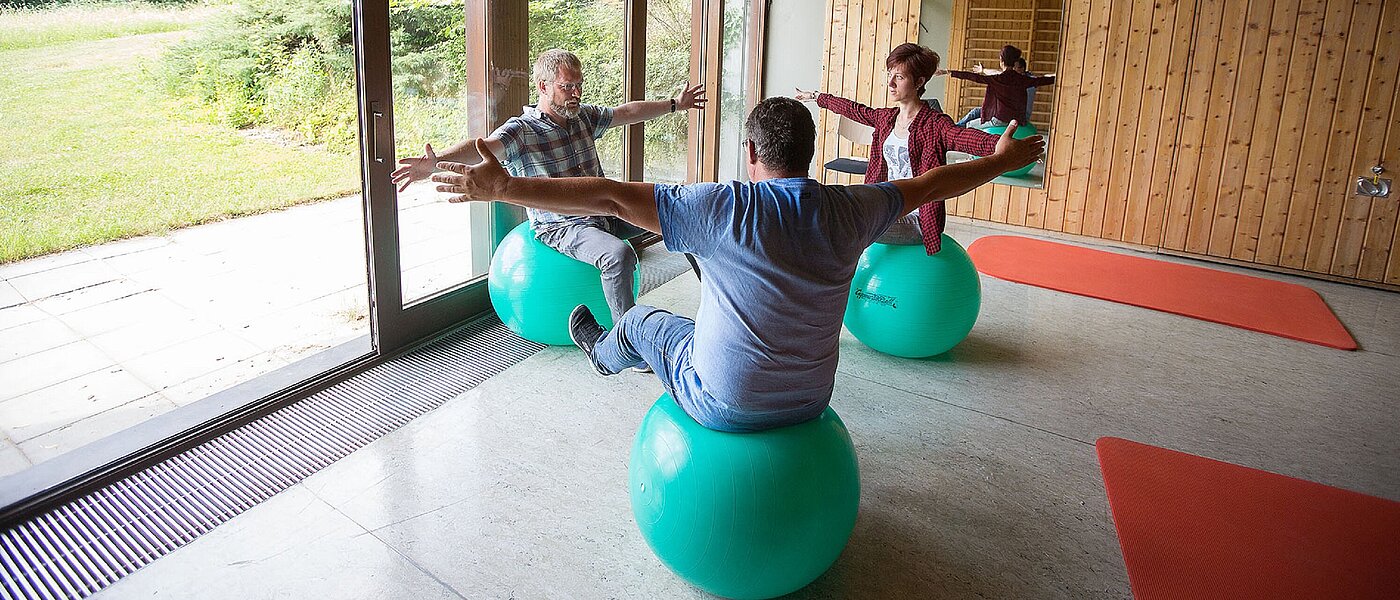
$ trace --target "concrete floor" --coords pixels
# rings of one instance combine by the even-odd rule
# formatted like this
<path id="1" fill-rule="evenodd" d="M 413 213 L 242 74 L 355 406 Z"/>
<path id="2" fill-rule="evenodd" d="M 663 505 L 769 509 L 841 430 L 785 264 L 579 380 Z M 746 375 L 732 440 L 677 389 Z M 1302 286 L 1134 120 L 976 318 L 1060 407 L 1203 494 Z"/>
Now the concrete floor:
<path id="1" fill-rule="evenodd" d="M 1099 436 L 1120 436 L 1400 501 L 1400 294 L 1249 271 L 1242 272 L 1306 284 L 1320 291 L 1363 348 L 1346 352 L 1176 316 L 982 277 L 984 306 L 972 335 L 947 355 L 924 361 L 881 355 L 845 334 L 834 404 L 855 439 L 862 472 L 861 513 L 851 540 L 833 568 L 794 598 L 1127 598 L 1131 595 L 1092 445 Z M 102 592 L 107 598 L 699 598 L 707 596 L 674 577 L 649 551 L 632 521 L 626 490 L 626 461 L 636 426 L 662 389 L 653 377 L 632 373 L 606 378 L 595 375 L 577 349 L 557 347 L 540 352 L 460 397 L 325 469 Z M 698 302 L 695 278 L 682 275 L 648 295 L 645 301 L 693 315 Z M 950 232 L 965 245 L 992 231 L 954 222 Z"/>

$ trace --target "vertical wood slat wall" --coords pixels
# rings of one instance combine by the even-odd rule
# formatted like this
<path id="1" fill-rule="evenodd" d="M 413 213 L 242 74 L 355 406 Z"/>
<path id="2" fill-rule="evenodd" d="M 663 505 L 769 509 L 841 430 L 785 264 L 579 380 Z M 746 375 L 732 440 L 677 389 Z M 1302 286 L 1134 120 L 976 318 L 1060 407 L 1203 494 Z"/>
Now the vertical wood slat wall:
<path id="1" fill-rule="evenodd" d="M 1153 3 L 1118 0 L 1065 0 L 1056 92 L 1048 137 L 1049 152 L 1045 190 L 989 185 L 949 202 L 950 213 L 969 217 L 1151 247 L 1170 252 L 1276 267 L 1358 281 L 1400 285 L 1400 191 L 1384 199 L 1354 195 L 1354 178 L 1383 163 L 1390 178 L 1400 180 L 1400 3 L 1381 0 L 1241 0 L 1237 2 L 1162 0 Z M 867 47 L 859 27 L 873 8 L 900 12 L 893 0 L 831 0 L 823 91 L 854 94 L 865 70 L 845 57 L 882 58 L 889 48 Z M 851 150 L 835 136 L 836 119 L 824 113 L 818 129 L 822 161 Z M 966 22 L 970 0 L 954 2 L 953 23 Z M 966 33 L 954 28 L 951 48 L 968 47 Z M 919 0 L 908 0 L 915 21 Z"/>
<path id="2" fill-rule="evenodd" d="M 825 37 L 826 54 L 822 70 L 820 91 L 831 93 L 874 107 L 890 106 L 884 61 L 890 50 L 902 43 L 917 42 L 921 3 L 917 0 L 830 0 L 828 6 L 829 16 Z M 817 124 L 816 175 L 827 183 L 843 184 L 860 183 L 863 178 L 824 170 L 819 165 L 841 156 L 868 156 L 870 149 L 839 137 L 836 132 L 840 117 L 829 111 L 820 110 Z"/>

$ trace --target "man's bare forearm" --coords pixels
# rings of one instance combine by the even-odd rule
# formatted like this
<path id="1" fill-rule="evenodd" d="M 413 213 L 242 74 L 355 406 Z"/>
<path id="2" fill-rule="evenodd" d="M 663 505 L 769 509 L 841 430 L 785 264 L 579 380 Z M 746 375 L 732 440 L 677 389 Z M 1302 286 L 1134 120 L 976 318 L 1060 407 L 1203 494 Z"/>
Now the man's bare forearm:
<path id="1" fill-rule="evenodd" d="M 501 195 L 500 200 L 521 206 L 545 210 L 562 214 L 584 216 L 608 216 L 617 217 L 650 231 L 659 232 L 652 184 L 623 182 L 597 177 L 546 178 L 542 177 L 510 177 Z"/>
<path id="2" fill-rule="evenodd" d="M 906 210 L 912 210 L 928 202 L 956 197 L 968 192 L 988 182 L 1008 170 L 1020 167 L 1009 165 L 1007 160 L 997 156 L 993 156 L 955 164 L 936 167 L 913 179 L 899 180 L 894 182 L 904 196 Z"/>
<path id="3" fill-rule="evenodd" d="M 465 164 L 475 164 L 481 161 L 481 157 L 474 145 L 474 138 L 469 138 L 450 147 L 438 154 L 439 160 L 464 163 Z"/>
<path id="4" fill-rule="evenodd" d="M 656 118 L 672 112 L 674 99 L 665 99 L 652 101 L 632 101 L 619 106 L 614 111 L 614 119 L 613 126 L 620 126 L 638 123 Z"/>

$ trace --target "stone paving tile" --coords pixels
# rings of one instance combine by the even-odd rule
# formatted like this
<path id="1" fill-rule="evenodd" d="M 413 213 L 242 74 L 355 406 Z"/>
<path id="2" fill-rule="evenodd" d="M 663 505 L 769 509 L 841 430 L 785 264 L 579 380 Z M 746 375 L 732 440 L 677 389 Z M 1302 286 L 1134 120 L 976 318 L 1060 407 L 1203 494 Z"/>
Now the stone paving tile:
<path id="1" fill-rule="evenodd" d="M 151 287 L 132 280 L 123 275 L 114 280 L 52 296 L 30 303 L 51 315 L 61 315 L 115 300 L 133 296 L 142 292 L 152 291 Z"/>
<path id="2" fill-rule="evenodd" d="M 80 252 L 63 252 L 46 256 L 14 262 L 0 267 L 0 279 L 6 280 L 89 261 L 91 257 Z"/>
<path id="3" fill-rule="evenodd" d="M 169 246 L 172 242 L 167 236 L 159 235 L 149 235 L 80 248 L 80 252 L 94 259 L 109 260 L 116 257 L 149 251 L 158 248 Z"/>
<path id="4" fill-rule="evenodd" d="M 49 315 L 43 311 L 29 304 L 21 304 L 0 309 L 0 330 L 2 330 L 49 318 Z"/>
<path id="5" fill-rule="evenodd" d="M 154 393 L 153 389 L 120 367 L 114 365 L 4 401 L 0 403 L 0 427 L 16 442 L 23 442 Z"/>
<path id="6" fill-rule="evenodd" d="M 80 334 L 89 337 L 115 330 L 137 323 L 148 322 L 158 319 L 186 319 L 194 317 L 193 313 L 173 302 L 159 291 L 147 291 L 62 315 L 57 316 Z"/>
<path id="7" fill-rule="evenodd" d="M 0 331 L 0 364 L 83 339 L 78 334 L 61 322 L 53 319 L 46 319 L 6 329 Z"/>
<path id="8" fill-rule="evenodd" d="M 100 261 L 89 260 L 87 261 L 8 279 L 9 283 L 28 301 L 33 302 L 56 295 L 120 279 L 122 275 Z"/>
<path id="9" fill-rule="evenodd" d="M 176 405 L 184 406 L 264 374 L 291 364 L 271 353 L 260 353 L 223 368 L 182 382 L 163 389 L 160 393 Z"/>
<path id="10" fill-rule="evenodd" d="M 84 340 L 67 344 L 0 364 L 0 400 L 6 400 L 113 365 L 113 361 L 90 342 Z"/>
<path id="11" fill-rule="evenodd" d="M 176 408 L 175 404 L 158 394 L 152 394 L 118 407 L 89 417 L 19 444 L 20 449 L 36 464 L 43 461 L 140 423 Z"/>
<path id="12" fill-rule="evenodd" d="M 259 354 L 261 350 L 249 342 L 227 331 L 218 330 L 146 355 L 125 361 L 123 365 L 134 375 L 154 388 L 160 390 L 220 369 L 239 361 Z"/>
<path id="13" fill-rule="evenodd" d="M 8 475 L 16 473 L 28 467 L 32 464 L 28 457 L 25 455 L 15 443 L 8 439 L 0 439 L 0 477 L 4 477 Z"/>
<path id="14" fill-rule="evenodd" d="M 22 304 L 27 300 L 6 280 L 0 280 L 0 308 L 6 308 Z"/>
<path id="15" fill-rule="evenodd" d="M 192 319 L 177 320 L 163 318 L 136 323 L 88 338 L 96 346 L 117 362 L 125 361 L 158 351 L 218 330 L 220 325 L 201 319 Z"/>

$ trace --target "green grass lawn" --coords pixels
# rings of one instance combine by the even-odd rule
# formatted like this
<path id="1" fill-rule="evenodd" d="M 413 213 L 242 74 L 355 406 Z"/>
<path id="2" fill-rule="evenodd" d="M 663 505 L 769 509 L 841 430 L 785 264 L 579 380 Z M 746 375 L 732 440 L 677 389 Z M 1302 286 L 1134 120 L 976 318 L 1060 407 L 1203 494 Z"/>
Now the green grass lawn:
<path id="1" fill-rule="evenodd" d="M 0 221 L 0 263 L 82 246 L 359 192 L 358 158 L 253 139 L 227 127 L 198 123 L 174 109 L 146 70 L 158 58 L 160 49 L 185 35 L 171 24 L 187 29 L 199 20 L 173 11 L 148 9 L 165 17 L 132 18 L 103 25 L 63 23 L 62 19 L 34 19 L 34 13 L 0 14 L 0 37 L 11 49 L 0 50 Z M 130 34 L 141 22 L 157 33 Z M 11 43 L 11 36 L 23 28 L 27 42 Z"/>

